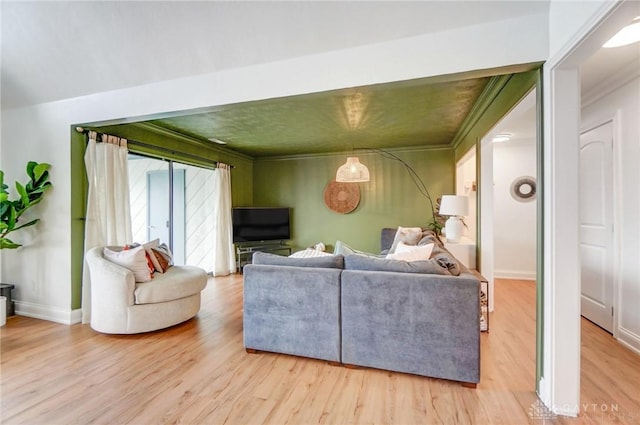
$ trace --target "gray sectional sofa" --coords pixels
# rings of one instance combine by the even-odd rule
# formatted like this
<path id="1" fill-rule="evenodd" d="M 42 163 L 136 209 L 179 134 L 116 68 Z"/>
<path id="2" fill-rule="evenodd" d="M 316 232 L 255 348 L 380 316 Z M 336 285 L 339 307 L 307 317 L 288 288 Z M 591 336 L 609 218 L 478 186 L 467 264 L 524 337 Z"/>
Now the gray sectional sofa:
<path id="1" fill-rule="evenodd" d="M 282 353 L 321 359 L 338 363 L 383 369 L 457 381 L 473 385 L 480 381 L 480 281 L 445 250 L 438 248 L 439 260 L 405 262 L 356 254 L 303 259 L 256 253 L 251 264 L 244 267 L 244 343 L 246 349 Z"/>

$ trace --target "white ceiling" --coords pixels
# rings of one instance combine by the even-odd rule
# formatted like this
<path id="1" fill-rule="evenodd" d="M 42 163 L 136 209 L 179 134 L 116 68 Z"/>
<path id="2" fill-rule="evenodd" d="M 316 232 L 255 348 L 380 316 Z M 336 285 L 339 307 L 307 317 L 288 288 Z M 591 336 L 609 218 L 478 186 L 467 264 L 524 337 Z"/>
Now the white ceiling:
<path id="1" fill-rule="evenodd" d="M 583 63 L 580 69 L 581 75 L 581 95 L 583 106 L 602 95 L 638 76 L 640 68 L 640 43 L 634 43 L 629 45 L 612 48 L 601 48 Z M 500 133 L 509 133 L 514 136 L 509 143 L 530 143 L 535 142 L 536 134 L 536 116 L 535 93 L 530 93 L 517 107 L 501 120 L 488 136 Z"/>
<path id="2" fill-rule="evenodd" d="M 512 136 L 510 140 L 502 143 L 506 145 L 527 143 L 532 144 L 536 144 L 536 91 L 532 90 L 529 94 L 492 129 L 486 137 L 490 141 L 496 134 L 507 133 Z"/>
<path id="3" fill-rule="evenodd" d="M 627 75 L 633 74 L 637 75 L 640 64 L 640 43 L 634 43 L 629 45 L 612 48 L 602 48 L 589 58 L 581 67 L 581 90 L 584 98 L 589 98 L 596 94 L 600 89 L 608 85 L 611 79 L 621 80 Z"/>
<path id="4" fill-rule="evenodd" d="M 183 1 L 159 2 L 96 1 L 92 2 L 15 2 L 2 0 L 0 4 L 1 21 L 2 107 L 13 107 L 74 97 L 143 84 L 357 46 L 527 15 L 548 13 L 548 1 L 522 1 L 324 2 L 306 1 L 284 2 L 222 2 L 218 1 L 200 2 Z"/>

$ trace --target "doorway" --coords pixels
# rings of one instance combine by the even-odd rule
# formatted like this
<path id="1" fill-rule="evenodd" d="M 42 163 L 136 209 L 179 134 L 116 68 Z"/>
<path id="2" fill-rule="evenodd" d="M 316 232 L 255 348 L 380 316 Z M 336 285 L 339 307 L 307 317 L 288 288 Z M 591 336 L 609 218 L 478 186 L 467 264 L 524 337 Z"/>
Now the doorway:
<path id="1" fill-rule="evenodd" d="M 505 116 L 496 125 L 481 141 L 480 194 L 480 236 L 481 266 L 482 273 L 490 281 L 492 289 L 494 279 L 525 280 L 537 280 L 537 225 L 539 221 L 537 205 L 537 172 L 539 159 L 537 155 L 537 91 L 533 89 Z M 490 312 L 494 310 L 494 297 L 490 294 L 489 301 Z"/>

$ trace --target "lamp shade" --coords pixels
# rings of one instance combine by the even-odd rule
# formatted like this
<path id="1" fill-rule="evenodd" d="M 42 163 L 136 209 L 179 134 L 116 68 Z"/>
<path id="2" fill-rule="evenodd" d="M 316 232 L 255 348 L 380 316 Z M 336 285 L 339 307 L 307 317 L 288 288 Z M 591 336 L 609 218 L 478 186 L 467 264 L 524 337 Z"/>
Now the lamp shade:
<path id="1" fill-rule="evenodd" d="M 360 163 L 358 157 L 348 157 L 346 163 L 339 167 L 336 174 L 336 181 L 339 182 L 355 183 L 356 182 L 366 182 L 370 180 L 370 176 L 368 168 L 364 165 Z"/>
<path id="2" fill-rule="evenodd" d="M 440 215 L 457 216 L 464 216 L 468 214 L 468 196 L 448 195 L 443 195 L 441 201 L 439 212 Z"/>

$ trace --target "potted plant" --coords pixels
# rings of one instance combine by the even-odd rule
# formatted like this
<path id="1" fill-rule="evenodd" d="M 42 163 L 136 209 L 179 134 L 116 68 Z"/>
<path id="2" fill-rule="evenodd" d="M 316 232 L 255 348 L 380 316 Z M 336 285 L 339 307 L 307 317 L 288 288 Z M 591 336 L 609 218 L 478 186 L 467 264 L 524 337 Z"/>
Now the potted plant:
<path id="1" fill-rule="evenodd" d="M 35 219 L 25 223 L 20 223 L 20 219 L 27 210 L 37 204 L 41 201 L 45 192 L 53 186 L 49 180 L 49 172 L 50 164 L 46 163 L 38 163 L 33 161 L 29 161 L 26 167 L 26 172 L 30 179 L 24 186 L 16 180 L 15 187 L 19 198 L 13 201 L 9 199 L 8 187 L 4 182 L 4 172 L 0 169 L 0 249 L 14 249 L 18 248 L 22 245 L 7 238 L 8 234 L 23 228 L 35 225 L 40 219 Z"/>

